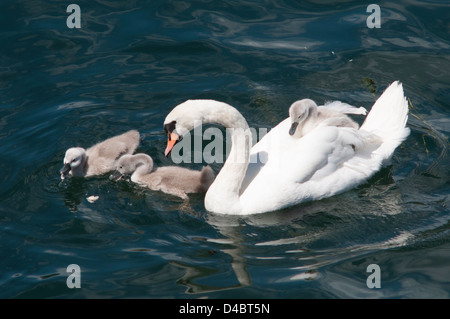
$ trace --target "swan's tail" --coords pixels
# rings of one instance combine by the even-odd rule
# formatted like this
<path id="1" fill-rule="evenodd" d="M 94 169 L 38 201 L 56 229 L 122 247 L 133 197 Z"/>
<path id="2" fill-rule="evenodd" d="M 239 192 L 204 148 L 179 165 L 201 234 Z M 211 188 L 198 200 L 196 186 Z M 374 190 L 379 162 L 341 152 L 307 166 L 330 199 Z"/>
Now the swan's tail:
<path id="1" fill-rule="evenodd" d="M 404 94 L 402 85 L 399 81 L 395 81 L 385 90 L 375 103 L 366 118 L 360 129 L 375 134 L 382 139 L 382 145 L 376 150 L 377 155 L 380 156 L 383 162 L 389 159 L 395 150 L 410 134 L 410 129 L 405 127 L 408 117 L 408 104 Z"/>

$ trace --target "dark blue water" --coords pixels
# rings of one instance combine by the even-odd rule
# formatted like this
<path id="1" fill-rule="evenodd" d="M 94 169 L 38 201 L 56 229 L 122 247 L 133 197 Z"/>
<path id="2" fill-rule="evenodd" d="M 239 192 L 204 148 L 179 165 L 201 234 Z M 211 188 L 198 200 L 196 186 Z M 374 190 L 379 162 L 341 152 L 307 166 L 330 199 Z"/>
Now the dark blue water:
<path id="1" fill-rule="evenodd" d="M 450 166 L 448 146 L 450 131 L 450 6 L 448 1 L 417 1 L 377 2 L 381 9 L 381 28 L 367 28 L 367 1 L 135 1 L 73 1 L 81 7 L 81 29 L 69 29 L 66 24 L 68 1 L 2 1 L 0 5 L 0 298 L 450 298 Z M 188 203 L 168 195 L 139 188 L 124 181 L 113 184 L 107 176 L 61 181 L 59 173 L 66 148 L 77 145 L 87 146 L 130 129 L 138 129 L 145 137 L 138 150 L 150 154 L 159 166 L 174 164 L 163 154 L 166 138 L 162 129 L 164 118 L 174 106 L 190 98 L 211 98 L 232 104 L 245 116 L 251 127 L 272 127 L 287 117 L 289 104 L 306 96 L 319 102 L 338 100 L 368 108 L 392 81 L 401 80 L 411 104 L 409 120 L 411 135 L 395 152 L 392 163 L 360 187 L 325 200 L 298 205 L 287 210 L 248 217 L 219 216 L 205 211 L 202 194 L 191 195 Z M 68 289 L 66 282 L 69 264 L 79 264 L 81 288 Z M 367 288 L 368 265 L 380 266 L 381 288 Z M 100 198 L 92 204 L 86 198 L 94 194 Z M 181 164 L 197 170 L 203 164 Z M 222 164 L 213 164 L 216 173 Z"/>

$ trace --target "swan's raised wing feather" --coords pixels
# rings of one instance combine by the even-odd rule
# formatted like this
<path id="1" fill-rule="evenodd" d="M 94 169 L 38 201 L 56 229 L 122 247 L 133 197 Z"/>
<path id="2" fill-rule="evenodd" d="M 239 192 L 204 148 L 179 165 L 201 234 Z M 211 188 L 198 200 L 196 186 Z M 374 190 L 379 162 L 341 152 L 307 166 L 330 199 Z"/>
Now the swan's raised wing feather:
<path id="1" fill-rule="evenodd" d="M 360 108 L 338 101 L 334 101 L 330 102 L 327 102 L 323 105 L 318 107 L 320 110 L 320 108 L 333 110 L 341 113 L 348 114 L 366 115 L 367 114 L 367 110 L 363 107 L 358 107 Z"/>

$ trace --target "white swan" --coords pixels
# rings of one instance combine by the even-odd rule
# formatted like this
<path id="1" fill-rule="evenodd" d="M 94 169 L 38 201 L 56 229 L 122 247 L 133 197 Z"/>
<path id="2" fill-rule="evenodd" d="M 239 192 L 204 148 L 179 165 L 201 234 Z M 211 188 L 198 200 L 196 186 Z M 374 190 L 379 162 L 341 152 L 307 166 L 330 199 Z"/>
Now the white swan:
<path id="1" fill-rule="evenodd" d="M 194 123 L 216 123 L 231 128 L 232 145 L 227 159 L 205 196 L 205 208 L 213 213 L 246 215 L 277 210 L 309 200 L 315 200 L 331 196 L 361 184 L 381 168 L 385 161 L 389 159 L 397 146 L 409 136 L 409 129 L 405 127 L 407 120 L 408 108 L 401 83 L 393 82 L 374 104 L 364 123 L 359 130 L 349 127 L 322 126 L 315 129 L 300 139 L 288 135 L 291 120 L 287 118 L 271 130 L 252 149 L 250 145 L 250 131 L 246 121 L 238 111 L 228 104 L 212 100 L 189 100 L 175 107 L 166 117 L 164 127 L 169 136 L 166 154 L 171 150 L 177 138 L 194 128 Z"/>
<path id="2" fill-rule="evenodd" d="M 152 190 L 159 191 L 186 199 L 188 193 L 200 193 L 205 192 L 212 183 L 215 176 L 213 170 L 208 166 L 203 167 L 202 171 L 197 171 L 175 166 L 160 167 L 153 171 L 153 160 L 149 155 L 142 153 L 131 155 L 128 154 L 121 157 L 117 162 L 115 167 L 116 171 L 110 176 L 110 180 L 117 180 L 123 177 L 123 175 L 132 173 L 131 177 L 131 181 L 142 186 L 147 187 Z"/>
<path id="3" fill-rule="evenodd" d="M 72 147 L 67 150 L 63 161 L 64 165 L 60 171 L 62 180 L 68 175 L 83 177 L 87 177 L 95 175 L 100 175 L 108 172 L 114 169 L 116 161 L 124 154 L 133 154 L 140 142 L 140 135 L 138 131 L 134 130 L 131 130 L 120 135 L 112 137 L 89 148 L 87 150 L 80 147 Z"/>
<path id="4" fill-rule="evenodd" d="M 293 103 L 289 109 L 289 116 L 291 120 L 291 126 L 289 132 L 290 135 L 299 138 L 303 136 L 318 126 L 323 125 L 345 127 L 351 127 L 358 129 L 359 125 L 345 114 L 367 114 L 367 110 L 363 107 L 357 108 L 338 101 L 319 106 L 311 99 L 303 99 Z"/>

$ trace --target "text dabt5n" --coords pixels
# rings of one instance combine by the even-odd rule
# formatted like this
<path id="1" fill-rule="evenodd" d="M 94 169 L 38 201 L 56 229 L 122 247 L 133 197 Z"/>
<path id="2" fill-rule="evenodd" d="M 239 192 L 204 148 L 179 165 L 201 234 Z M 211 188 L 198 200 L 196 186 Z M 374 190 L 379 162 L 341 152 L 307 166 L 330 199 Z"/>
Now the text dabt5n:
<path id="1" fill-rule="evenodd" d="M 248 303 L 243 303 L 229 304 L 225 303 L 223 306 L 223 313 L 235 313 L 246 314 L 244 313 L 252 314 L 256 314 L 269 313 L 269 308 L 270 310 L 269 304 L 262 304 L 254 303 L 256 304 Z"/>

